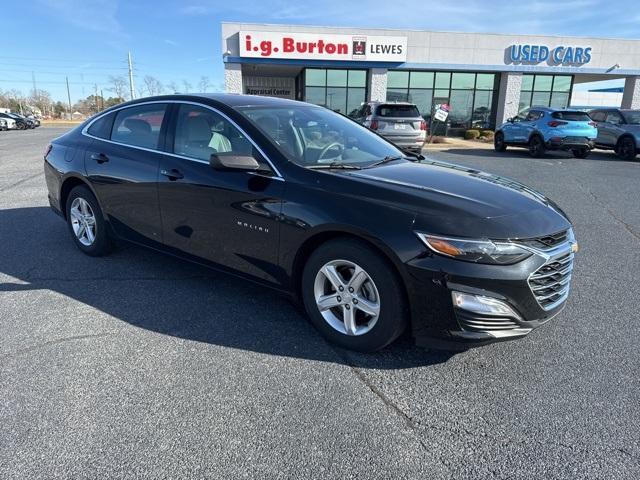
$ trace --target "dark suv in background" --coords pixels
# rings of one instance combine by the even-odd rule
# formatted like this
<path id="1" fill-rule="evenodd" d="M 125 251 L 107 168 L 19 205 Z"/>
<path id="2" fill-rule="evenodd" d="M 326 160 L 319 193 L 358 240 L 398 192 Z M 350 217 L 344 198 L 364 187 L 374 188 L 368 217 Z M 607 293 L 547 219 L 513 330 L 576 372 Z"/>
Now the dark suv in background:
<path id="1" fill-rule="evenodd" d="M 640 147 L 640 110 L 636 110 L 612 108 L 605 109 L 596 109 L 589 112 L 590 117 L 597 125 L 598 133 L 596 141 L 596 148 L 607 149 L 613 149 L 618 156 L 626 160 L 631 160 L 635 159 Z"/>
<path id="2" fill-rule="evenodd" d="M 426 139 L 427 124 L 415 104 L 403 102 L 369 102 L 362 105 L 355 115 L 355 120 L 378 133 L 402 149 L 421 151 Z"/>

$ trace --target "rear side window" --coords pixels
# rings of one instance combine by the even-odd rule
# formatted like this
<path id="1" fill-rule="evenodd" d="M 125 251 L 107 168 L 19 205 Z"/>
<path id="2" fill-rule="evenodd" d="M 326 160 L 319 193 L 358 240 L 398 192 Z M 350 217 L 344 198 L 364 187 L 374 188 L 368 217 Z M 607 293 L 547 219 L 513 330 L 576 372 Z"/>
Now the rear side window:
<path id="1" fill-rule="evenodd" d="M 558 111 L 552 113 L 552 117 L 556 119 L 570 121 L 582 121 L 587 122 L 591 120 L 588 114 L 584 112 L 574 111 Z"/>
<path id="2" fill-rule="evenodd" d="M 111 134 L 111 128 L 113 123 L 114 115 L 115 114 L 111 113 L 101 117 L 92 123 L 90 127 L 88 128 L 87 133 L 93 136 L 104 139 L 109 139 Z"/>
<path id="3" fill-rule="evenodd" d="M 117 112 L 114 123 L 111 135 L 111 140 L 124 144 L 152 149 L 158 149 L 159 143 L 160 131 L 166 110 L 166 104 L 148 104 L 126 108 Z"/>
<path id="4" fill-rule="evenodd" d="M 609 123 L 616 125 L 622 124 L 623 122 L 621 115 L 616 112 L 608 112 L 606 116 L 606 122 Z"/>
<path id="5" fill-rule="evenodd" d="M 589 114 L 590 118 L 597 122 L 604 122 L 606 114 L 605 112 L 599 111 L 595 111 L 597 112 L 592 112 Z"/>
<path id="6" fill-rule="evenodd" d="M 381 117 L 390 117 L 413 118 L 420 117 L 419 111 L 415 105 L 382 105 L 378 106 L 377 111 L 377 115 Z"/>

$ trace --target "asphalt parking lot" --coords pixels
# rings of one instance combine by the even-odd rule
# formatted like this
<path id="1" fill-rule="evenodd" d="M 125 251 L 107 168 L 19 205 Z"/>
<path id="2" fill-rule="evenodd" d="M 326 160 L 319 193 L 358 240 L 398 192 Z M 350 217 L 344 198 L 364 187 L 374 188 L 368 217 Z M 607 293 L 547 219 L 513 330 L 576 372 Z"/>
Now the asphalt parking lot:
<path id="1" fill-rule="evenodd" d="M 123 247 L 104 259 L 87 258 L 74 247 L 63 221 L 48 210 L 41 158 L 48 141 L 65 130 L 45 128 L 0 134 L 0 479 L 67 478 L 463 478 L 640 479 L 640 359 L 637 336 L 640 319 L 640 162 L 623 162 L 607 151 L 582 160 L 560 153 L 533 160 L 523 149 L 497 154 L 490 150 L 448 149 L 428 152 L 432 157 L 475 167 L 521 180 L 554 198 L 572 217 L 581 249 L 576 265 L 572 294 L 562 314 L 521 341 L 497 344 L 456 354 L 418 349 L 405 339 L 377 354 L 364 355 L 341 351 L 327 344 L 287 300 L 263 288 L 137 247 Z"/>

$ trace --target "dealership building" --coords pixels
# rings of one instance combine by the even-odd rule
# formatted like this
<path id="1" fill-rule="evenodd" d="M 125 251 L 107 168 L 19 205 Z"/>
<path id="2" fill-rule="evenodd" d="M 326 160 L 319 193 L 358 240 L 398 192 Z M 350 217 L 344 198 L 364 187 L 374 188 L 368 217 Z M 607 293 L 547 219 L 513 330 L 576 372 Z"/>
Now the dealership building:
<path id="1" fill-rule="evenodd" d="M 624 79 L 621 107 L 640 108 L 640 40 L 528 35 L 511 35 L 380 29 L 232 23 L 222 24 L 222 43 L 226 92 L 277 96 L 319 104 L 348 115 L 355 115 L 364 101 L 408 101 L 416 104 L 425 118 L 430 121 L 436 104 L 448 103 L 450 107 L 446 133 L 456 135 L 469 128 L 492 128 L 527 107 L 544 105 L 561 108 L 570 107 L 573 88 L 576 84 L 603 80 Z"/>

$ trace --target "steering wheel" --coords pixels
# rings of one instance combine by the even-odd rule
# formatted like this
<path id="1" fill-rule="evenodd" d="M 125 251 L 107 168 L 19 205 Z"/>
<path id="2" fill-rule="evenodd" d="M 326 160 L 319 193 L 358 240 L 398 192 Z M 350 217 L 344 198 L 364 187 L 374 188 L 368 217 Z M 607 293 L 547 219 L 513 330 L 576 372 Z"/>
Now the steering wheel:
<path id="1" fill-rule="evenodd" d="M 339 152 L 338 155 L 340 155 L 344 149 L 343 145 L 341 143 L 337 142 L 333 142 L 324 147 L 319 154 L 317 161 L 320 163 L 320 162 L 323 158 L 325 154 L 333 148 L 338 147 Z"/>

